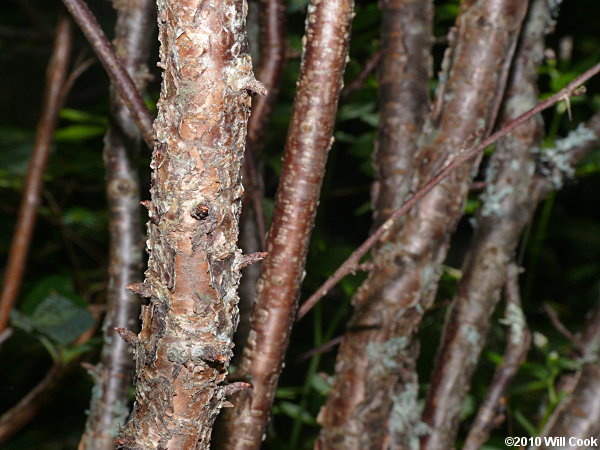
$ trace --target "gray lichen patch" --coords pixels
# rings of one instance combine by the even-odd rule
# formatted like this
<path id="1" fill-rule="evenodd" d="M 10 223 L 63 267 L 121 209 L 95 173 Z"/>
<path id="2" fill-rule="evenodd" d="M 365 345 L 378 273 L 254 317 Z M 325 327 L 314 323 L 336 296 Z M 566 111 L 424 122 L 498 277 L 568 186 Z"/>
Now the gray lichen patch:
<path id="1" fill-rule="evenodd" d="M 545 148 L 539 151 L 539 172 L 550 180 L 555 189 L 560 189 L 565 179 L 571 178 L 574 174 L 574 169 L 571 164 L 571 156 L 570 152 L 577 147 L 586 143 L 597 139 L 598 137 L 595 132 L 587 128 L 584 124 L 580 124 L 576 129 L 572 131 L 564 138 L 558 139 L 553 147 Z"/>
<path id="2" fill-rule="evenodd" d="M 421 416 L 423 405 L 418 399 L 418 387 L 414 384 L 406 384 L 402 393 L 393 395 L 393 401 L 389 421 L 389 428 L 393 435 L 400 436 L 402 441 L 407 442 L 409 450 L 418 450 L 421 437 L 427 435 L 430 431 L 429 426 L 421 420 Z"/>
<path id="3" fill-rule="evenodd" d="M 401 356 L 408 343 L 408 339 L 403 336 L 396 336 L 382 343 L 376 342 L 369 342 L 367 345 L 367 355 L 371 363 L 382 368 L 382 370 L 389 371 L 394 371 L 401 367 Z"/>

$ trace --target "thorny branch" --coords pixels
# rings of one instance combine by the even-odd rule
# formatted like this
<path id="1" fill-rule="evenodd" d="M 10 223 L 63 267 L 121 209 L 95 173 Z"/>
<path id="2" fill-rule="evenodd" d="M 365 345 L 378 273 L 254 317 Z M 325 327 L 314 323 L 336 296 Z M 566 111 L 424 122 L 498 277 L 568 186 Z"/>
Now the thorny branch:
<path id="1" fill-rule="evenodd" d="M 347 275 L 353 272 L 363 256 L 370 250 L 387 230 L 393 226 L 394 222 L 405 214 L 437 185 L 452 174 L 455 170 L 482 153 L 486 148 L 537 114 L 549 108 L 568 97 L 582 95 L 585 90 L 579 89 L 584 83 L 600 72 L 600 63 L 597 63 L 558 92 L 507 124 L 480 143 L 462 151 L 432 178 L 419 188 L 417 192 L 398 209 L 338 267 L 334 273 L 303 303 L 298 312 L 298 320 L 302 319 L 337 283 Z"/>
<path id="2" fill-rule="evenodd" d="M 115 88 L 130 111 L 133 118 L 141 131 L 144 140 L 149 148 L 154 148 L 154 135 L 152 125 L 153 118 L 136 86 L 116 54 L 113 47 L 102 30 L 96 19 L 84 0 L 62 0 L 83 32 L 108 74 Z"/>
<path id="3" fill-rule="evenodd" d="M 52 140 L 63 98 L 61 94 L 67 74 L 71 51 L 72 35 L 72 25 L 66 14 L 61 13 L 57 24 L 53 49 L 48 69 L 41 115 L 37 125 L 35 141 L 24 186 L 23 194 L 7 264 L 4 275 L 4 282 L 0 299 L 0 334 L 4 331 L 8 324 L 10 312 L 16 300 L 23 276 L 26 260 L 34 229 L 39 205 L 44 173 L 50 149 Z"/>

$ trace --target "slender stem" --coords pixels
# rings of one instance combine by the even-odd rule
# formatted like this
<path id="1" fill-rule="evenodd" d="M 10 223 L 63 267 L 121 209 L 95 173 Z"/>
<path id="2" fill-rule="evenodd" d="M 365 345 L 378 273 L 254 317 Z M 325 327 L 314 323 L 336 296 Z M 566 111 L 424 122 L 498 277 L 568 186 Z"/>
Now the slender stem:
<path id="1" fill-rule="evenodd" d="M 114 450 L 114 441 L 129 412 L 127 399 L 130 388 L 134 363 L 132 347 L 117 335 L 115 328 L 139 331 L 139 301 L 135 293 L 126 289 L 128 285 L 142 280 L 143 242 L 141 237 L 140 192 L 138 166 L 140 134 L 127 108 L 115 91 L 114 85 L 111 94 L 111 123 L 104 140 L 104 159 L 106 166 L 106 187 L 108 203 L 110 236 L 107 301 L 107 310 L 104 322 L 104 343 L 100 362 L 94 371 L 96 376 L 86 428 L 80 442 L 79 449 Z M 156 23 L 153 18 L 155 5 L 154 0 L 138 0 L 116 3 L 117 21 L 115 27 L 115 46 L 130 76 L 137 81 L 137 87 L 141 90 L 145 87 L 147 78 L 145 74 L 151 41 L 152 30 Z"/>
<path id="2" fill-rule="evenodd" d="M 600 63 L 598 63 L 578 77 L 566 87 L 507 124 L 480 143 L 463 151 L 420 188 L 417 192 L 398 209 L 367 239 L 355 250 L 323 285 L 312 295 L 308 298 L 300 308 L 298 314 L 298 320 L 304 317 L 322 297 L 326 295 L 338 282 L 355 269 L 361 259 L 377 242 L 386 231 L 391 228 L 395 221 L 405 214 L 421 199 L 443 180 L 447 178 L 459 167 L 479 155 L 489 146 L 537 114 L 549 108 L 560 101 L 579 93 L 578 89 L 581 85 L 600 72 Z"/>
<path id="3" fill-rule="evenodd" d="M 487 440 L 491 430 L 499 426 L 503 419 L 501 412 L 502 400 L 526 356 L 531 342 L 531 334 L 526 327 L 526 323 L 517 321 L 510 324 L 505 350 L 502 362 L 496 371 L 487 395 L 476 416 L 462 450 L 479 450 Z M 521 306 L 518 281 L 518 268 L 514 264 L 509 267 L 507 283 L 505 289 L 506 305 L 506 317 L 514 316 L 515 312 L 521 312 Z"/>
<path id="4" fill-rule="evenodd" d="M 42 111 L 36 130 L 36 137 L 30 161 L 17 221 L 4 276 L 4 282 L 0 299 L 0 333 L 6 329 L 9 319 L 9 314 L 16 300 L 20 288 L 28 253 L 37 216 L 37 209 L 40 201 L 43 177 L 62 100 L 61 93 L 67 74 L 71 51 L 72 33 L 72 27 L 69 18 L 63 13 L 59 18 L 56 29 L 53 50 L 48 69 Z"/>
<path id="5" fill-rule="evenodd" d="M 271 228 L 268 233 L 267 252 L 258 286 L 256 304 L 253 314 L 251 336 L 245 348 L 239 375 L 252 381 L 253 390 L 239 393 L 232 401 L 236 406 L 226 412 L 223 449 L 252 449 L 260 447 L 291 332 L 304 270 L 310 237 L 314 222 L 329 149 L 331 141 L 348 48 L 353 7 L 353 0 L 330 0 L 325 2 L 312 0 L 306 22 L 305 45 L 293 112 L 288 134 Z"/>
<path id="6" fill-rule="evenodd" d="M 116 54 L 114 49 L 101 28 L 93 14 L 83 0 L 62 0 L 79 26 L 110 77 L 112 83 L 131 113 L 142 134 L 144 140 L 149 148 L 154 148 L 154 136 L 152 124 L 153 118 L 136 86 Z"/>

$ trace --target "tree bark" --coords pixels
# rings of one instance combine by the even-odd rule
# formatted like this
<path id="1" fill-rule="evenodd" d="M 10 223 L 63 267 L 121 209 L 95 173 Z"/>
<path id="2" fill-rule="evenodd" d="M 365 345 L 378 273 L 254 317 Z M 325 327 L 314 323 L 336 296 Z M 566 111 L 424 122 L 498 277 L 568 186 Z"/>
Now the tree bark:
<path id="1" fill-rule="evenodd" d="M 252 253 L 265 250 L 265 237 L 264 210 L 262 206 L 264 191 L 259 153 L 262 149 L 272 111 L 277 99 L 281 77 L 285 64 L 286 36 L 285 29 L 287 0 L 261 0 L 258 20 L 260 24 L 260 56 L 257 71 L 257 78 L 269 91 L 267 95 L 256 98 L 252 106 L 252 110 L 248 125 L 248 131 L 245 160 L 244 186 L 250 199 L 245 201 L 240 222 L 240 246 L 245 253 Z M 235 360 L 240 360 L 250 331 L 250 320 L 256 297 L 256 285 L 260 276 L 261 266 L 257 264 L 248 267 L 243 270 L 239 293 L 240 322 L 235 339 L 236 343 Z"/>
<path id="2" fill-rule="evenodd" d="M 112 450 L 119 430 L 129 414 L 128 397 L 134 365 L 132 347 L 117 335 L 115 327 L 138 331 L 139 299 L 134 293 L 126 289 L 128 285 L 140 281 L 142 268 L 142 252 L 139 175 L 137 167 L 140 142 L 140 133 L 126 106 L 113 87 L 111 91 L 112 111 L 112 123 L 105 137 L 104 157 L 107 171 L 107 195 L 109 211 L 110 256 L 109 261 L 109 285 L 107 295 L 107 311 L 103 326 L 104 344 L 100 362 L 93 372 L 95 379 L 88 419 L 79 449 Z M 148 81 L 147 63 L 153 28 L 154 0 L 132 0 L 128 2 L 115 2 L 117 13 L 116 34 L 114 45 L 117 55 L 141 92 Z"/>
<path id="3" fill-rule="evenodd" d="M 232 353 L 232 337 L 238 320 L 236 292 L 240 277 L 241 253 L 236 246 L 242 189 L 240 171 L 245 141 L 250 102 L 249 91 L 264 93 L 264 88 L 254 79 L 250 57 L 246 51 L 245 18 L 247 10 L 246 2 L 239 0 L 158 0 L 158 13 L 161 65 L 164 70 L 158 117 L 155 122 L 156 143 L 151 164 L 152 176 L 148 249 L 150 255 L 145 283 L 135 288 L 151 302 L 142 308 L 143 323 L 141 333 L 134 339 L 136 363 L 136 401 L 133 413 L 116 443 L 123 448 L 207 449 L 209 445 L 213 423 L 225 401 L 226 389 L 222 385 Z"/>
<path id="4" fill-rule="evenodd" d="M 373 185 L 374 227 L 381 225 L 393 211 L 402 205 L 410 188 L 418 139 L 429 107 L 428 82 L 431 70 L 433 2 L 416 0 L 388 0 L 381 3 L 382 13 L 382 54 L 379 73 L 380 121 L 377 147 L 374 158 L 376 178 Z M 385 389 L 389 375 L 381 366 L 385 361 L 379 361 L 380 369 L 370 370 L 367 366 L 374 364 L 365 353 L 370 349 L 355 347 L 366 343 L 366 332 L 351 332 L 355 325 L 355 317 L 343 342 L 336 367 L 339 377 L 326 405 L 321 411 L 318 420 L 323 426 L 319 439 L 320 448 L 383 448 L 387 433 L 383 424 L 392 400 L 384 391 L 377 392 L 368 386 Z M 398 221 L 381 239 L 372 251 L 374 268 L 354 299 L 355 304 L 385 301 L 386 286 L 399 275 L 399 267 L 393 262 L 400 252 L 400 242 L 396 240 L 402 221 Z M 355 359 L 351 368 L 345 358 L 357 356 L 354 351 L 360 352 L 362 359 Z M 369 341 L 368 346 L 378 345 Z M 391 340 L 390 345 L 397 341 Z"/>
<path id="5" fill-rule="evenodd" d="M 234 400 L 235 407 L 226 415 L 223 447 L 229 449 L 255 449 L 260 447 L 283 361 L 295 315 L 311 231 L 313 227 L 328 151 L 332 143 L 333 128 L 347 55 L 353 6 L 353 0 L 335 0 L 323 1 L 313 0 L 309 5 L 305 36 L 305 45 L 299 81 L 286 146 L 271 228 L 268 235 L 266 251 L 268 252 L 258 284 L 256 304 L 252 318 L 250 335 L 244 354 L 239 376 L 253 384 L 253 390 L 240 392 Z"/>
<path id="6" fill-rule="evenodd" d="M 449 310 L 426 404 L 424 419 L 430 426 L 430 432 L 426 439 L 430 448 L 446 448 L 453 445 L 459 423 L 461 409 L 490 326 L 490 319 L 507 278 L 507 270 L 524 227 L 531 220 L 535 207 L 532 191 L 535 167 L 535 148 L 539 148 L 543 132 L 543 125 L 539 116 L 522 125 L 498 142 L 487 169 L 486 189 L 483 198 L 483 204 L 476 217 L 476 231 L 468 250 L 456 296 Z M 501 122 L 508 123 L 535 105 L 538 97 L 537 78 L 544 51 L 544 38 L 552 19 L 546 0 L 537 0 L 532 3 L 515 63 Z"/>
<path id="7" fill-rule="evenodd" d="M 320 415 L 320 422 L 325 425 L 320 437 L 323 448 L 383 448 L 388 445 L 398 448 L 416 448 L 426 428 L 419 420 L 415 360 L 418 350 L 412 339 L 424 312 L 431 306 L 451 235 L 462 213 L 472 170 L 478 163 L 478 157 L 475 162 L 460 168 L 434 188 L 409 213 L 401 230 L 394 239 L 393 268 L 386 268 L 394 275 L 383 279 L 377 285 L 377 291 L 360 290 L 354 300 L 356 310 L 339 352 L 336 367 L 336 380 L 326 405 Z M 441 109 L 425 125 L 420 147 L 415 157 L 411 190 L 438 172 L 444 164 L 487 135 L 493 126 L 506 81 L 508 71 L 527 4 L 516 0 L 475 0 L 462 2 L 448 80 L 439 102 Z M 369 280 L 378 277 L 376 265 L 375 273 L 369 275 Z"/>

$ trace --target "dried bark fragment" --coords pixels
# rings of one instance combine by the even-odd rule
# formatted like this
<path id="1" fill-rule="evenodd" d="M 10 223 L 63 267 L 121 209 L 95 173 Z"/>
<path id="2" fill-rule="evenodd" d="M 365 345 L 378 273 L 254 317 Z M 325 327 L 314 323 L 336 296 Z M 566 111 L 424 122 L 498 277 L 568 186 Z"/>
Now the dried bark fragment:
<path id="1" fill-rule="evenodd" d="M 246 2 L 237 0 L 158 0 L 159 38 L 161 42 L 161 64 L 164 69 L 162 89 L 155 129 L 157 143 L 152 158 L 152 207 L 159 223 L 149 222 L 148 249 L 150 256 L 146 278 L 154 293 L 148 306 L 143 307 L 143 325 L 135 351 L 137 387 L 134 411 L 117 443 L 124 448 L 209 449 L 212 425 L 225 400 L 223 383 L 232 353 L 232 338 L 237 322 L 237 288 L 242 255 L 236 246 L 241 193 L 240 166 L 243 154 L 250 100 L 247 89 L 254 81 L 250 56 L 246 53 L 245 32 Z M 197 218 L 198 205 L 206 206 L 207 214 Z"/>
<path id="2" fill-rule="evenodd" d="M 334 121 L 347 55 L 353 6 L 353 0 L 313 0 L 309 5 L 304 39 L 305 43 L 299 82 L 286 147 L 271 229 L 268 236 L 266 250 L 268 254 L 263 263 L 263 270 L 258 285 L 256 305 L 252 318 L 252 328 L 238 376 L 251 382 L 254 389 L 240 393 L 231 400 L 235 405 L 226 415 L 223 447 L 229 449 L 254 449 L 260 446 L 288 343 L 303 274 L 311 230 L 313 226 L 328 151 L 331 145 Z"/>
<path id="3" fill-rule="evenodd" d="M 377 286 L 377 291 L 360 290 L 354 300 L 356 311 L 341 346 L 336 367 L 337 380 L 319 420 L 325 427 L 320 437 L 324 448 L 384 448 L 388 445 L 401 448 L 418 448 L 418 439 L 427 431 L 419 419 L 415 363 L 418 350 L 412 340 L 423 314 L 433 302 L 442 262 L 446 254 L 450 236 L 462 212 L 470 180 L 471 166 L 458 169 L 436 187 L 410 211 L 395 241 L 392 273 L 385 278 L 376 271 L 367 282 Z M 457 155 L 464 147 L 477 142 L 489 132 L 495 120 L 498 104 L 502 95 L 526 3 L 514 0 L 463 1 L 457 24 L 454 54 L 439 117 L 425 126 L 420 147 L 414 161 L 413 189 L 439 171 L 445 161 Z M 383 278 L 381 284 L 370 281 L 379 275 Z M 356 334 L 350 330 L 364 328 L 369 330 Z"/>
<path id="4" fill-rule="evenodd" d="M 394 210 L 402 205 L 410 188 L 418 139 L 428 110 L 428 84 L 431 68 L 431 60 L 433 4 L 429 1 L 407 0 L 388 0 L 381 3 L 383 21 L 382 26 L 382 54 L 379 73 L 381 113 L 377 149 L 374 156 L 376 177 L 373 188 L 374 228 L 382 224 Z M 326 406 L 320 411 L 319 422 L 324 426 L 318 440 L 322 448 L 382 448 L 388 432 L 381 425 L 391 408 L 392 398 L 383 391 L 376 393 L 377 388 L 385 389 L 388 368 L 395 372 L 402 371 L 403 363 L 396 360 L 407 344 L 404 338 L 387 340 L 390 336 L 385 331 L 382 340 L 376 338 L 377 330 L 368 330 L 346 334 L 339 354 L 337 371 L 340 376 Z M 355 303 L 379 303 L 383 310 L 390 307 L 386 291 L 398 276 L 400 268 L 394 260 L 403 250 L 397 236 L 402 224 L 401 220 L 383 236 L 373 251 L 373 268 L 354 299 Z M 357 349 L 361 357 L 349 365 L 350 358 L 355 358 Z M 380 367 L 372 371 L 367 368 L 375 364 Z M 348 328 L 355 328 L 357 316 Z M 362 402 L 371 394 L 375 395 L 367 402 Z"/>
<path id="5" fill-rule="evenodd" d="M 110 244 L 109 253 L 109 286 L 107 294 L 107 311 L 104 323 L 104 344 L 100 363 L 97 367 L 89 414 L 85 430 L 78 449 L 112 450 L 119 429 L 124 423 L 129 413 L 127 400 L 134 366 L 132 347 L 137 339 L 132 330 L 139 331 L 139 300 L 135 293 L 148 298 L 152 296 L 151 286 L 141 283 L 132 283 L 141 279 L 143 242 L 140 235 L 140 191 L 137 166 L 137 160 L 140 144 L 140 133 L 135 122 L 114 88 L 111 89 L 112 110 L 112 124 L 105 137 L 104 159 L 107 171 L 106 179 L 109 219 Z M 115 2 L 117 13 L 116 33 L 114 44 L 116 52 L 127 71 L 135 82 L 138 89 L 143 90 L 147 82 L 147 62 L 153 26 L 154 0 L 136 0 L 128 2 Z"/>

